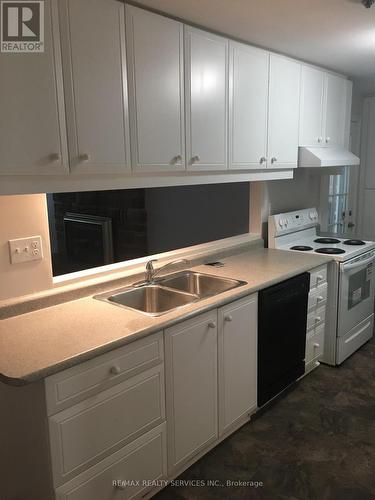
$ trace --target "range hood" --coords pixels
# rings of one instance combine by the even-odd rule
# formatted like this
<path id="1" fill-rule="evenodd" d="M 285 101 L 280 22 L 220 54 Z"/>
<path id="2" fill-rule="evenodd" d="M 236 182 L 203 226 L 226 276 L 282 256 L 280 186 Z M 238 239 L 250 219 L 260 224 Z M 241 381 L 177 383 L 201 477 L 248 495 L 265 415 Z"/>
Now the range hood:
<path id="1" fill-rule="evenodd" d="M 346 149 L 338 147 L 299 147 L 299 156 L 298 167 L 326 167 L 349 166 L 360 165 L 360 159 L 355 155 Z"/>

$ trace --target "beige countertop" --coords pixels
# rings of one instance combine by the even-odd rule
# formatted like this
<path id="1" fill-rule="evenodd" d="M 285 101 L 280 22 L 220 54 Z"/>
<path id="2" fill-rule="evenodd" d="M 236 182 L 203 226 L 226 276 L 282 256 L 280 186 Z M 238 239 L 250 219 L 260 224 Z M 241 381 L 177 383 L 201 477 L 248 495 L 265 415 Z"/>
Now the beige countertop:
<path id="1" fill-rule="evenodd" d="M 36 381 L 121 346 L 143 336 L 156 332 L 199 313 L 222 305 L 329 262 L 330 257 L 259 248 L 224 259 L 225 266 L 221 268 L 214 268 L 207 266 L 200 266 L 193 268 L 202 272 L 247 281 L 246 285 L 188 305 L 173 312 L 157 317 L 152 317 L 108 303 L 87 297 L 5 319 L 0 320 L 0 380 L 8 384 L 19 385 Z"/>

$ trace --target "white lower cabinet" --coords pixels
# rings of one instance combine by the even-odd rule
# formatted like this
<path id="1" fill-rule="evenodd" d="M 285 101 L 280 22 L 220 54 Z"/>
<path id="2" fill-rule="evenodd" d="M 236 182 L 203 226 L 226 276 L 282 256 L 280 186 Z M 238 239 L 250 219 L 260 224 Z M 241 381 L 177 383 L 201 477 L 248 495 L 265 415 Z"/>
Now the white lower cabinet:
<path id="1" fill-rule="evenodd" d="M 49 421 L 51 446 L 53 451 L 52 455 L 54 483 L 58 485 L 67 480 L 112 452 L 121 446 L 129 442 L 163 421 L 164 417 L 164 380 L 162 367 L 160 365 L 147 371 L 109 389 L 51 417 Z"/>
<path id="2" fill-rule="evenodd" d="M 162 424 L 112 455 L 100 463 L 56 490 L 56 500 L 112 500 L 119 499 L 126 500 L 145 495 L 155 488 L 156 482 L 165 479 L 167 473 L 166 442 L 166 431 L 165 424 Z"/>
<path id="3" fill-rule="evenodd" d="M 53 481 L 57 500 L 111 500 L 150 497 L 165 485 L 165 480 L 172 478 L 248 420 L 257 407 L 257 293 L 203 313 L 150 336 L 50 377 L 46 381 L 46 388 Z"/>
<path id="4" fill-rule="evenodd" d="M 326 305 L 328 293 L 327 272 L 327 267 L 326 265 L 310 271 L 310 289 L 308 303 L 307 330 L 306 337 L 305 366 L 305 375 L 320 365 L 319 361 L 323 355 L 324 351 L 324 343 L 326 323 Z"/>
<path id="5" fill-rule="evenodd" d="M 165 330 L 166 393 L 168 434 L 168 465 L 170 474 L 178 472 L 183 466 L 248 420 L 257 407 L 257 294 L 236 301 L 216 310 L 208 312 Z"/>
<path id="6" fill-rule="evenodd" d="M 111 500 L 119 498 L 127 499 L 146 494 L 154 487 L 153 482 L 166 476 L 167 463 L 165 408 L 164 350 L 163 333 L 159 332 L 52 376 L 45 381 L 48 415 L 52 476 L 57 500 Z"/>
<path id="7" fill-rule="evenodd" d="M 168 432 L 168 464 L 169 472 L 173 472 L 194 456 L 218 439 L 217 388 L 217 311 L 213 310 L 165 330 L 166 386 L 166 393 Z"/>
<path id="8" fill-rule="evenodd" d="M 255 410 L 257 406 L 257 310 L 258 306 L 257 295 L 253 295 L 225 306 L 218 311 L 218 349 L 219 397 L 219 436 L 225 435 L 238 425 L 246 421 Z"/>

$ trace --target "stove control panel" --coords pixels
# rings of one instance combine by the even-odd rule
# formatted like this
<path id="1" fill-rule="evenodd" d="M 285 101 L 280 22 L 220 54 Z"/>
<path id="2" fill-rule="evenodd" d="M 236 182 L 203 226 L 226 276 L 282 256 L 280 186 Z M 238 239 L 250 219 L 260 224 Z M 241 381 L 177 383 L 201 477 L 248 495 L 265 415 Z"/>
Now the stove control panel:
<path id="1" fill-rule="evenodd" d="M 269 217 L 269 236 L 273 237 L 317 226 L 319 223 L 319 216 L 316 208 L 311 208 L 293 212 L 274 215 Z"/>

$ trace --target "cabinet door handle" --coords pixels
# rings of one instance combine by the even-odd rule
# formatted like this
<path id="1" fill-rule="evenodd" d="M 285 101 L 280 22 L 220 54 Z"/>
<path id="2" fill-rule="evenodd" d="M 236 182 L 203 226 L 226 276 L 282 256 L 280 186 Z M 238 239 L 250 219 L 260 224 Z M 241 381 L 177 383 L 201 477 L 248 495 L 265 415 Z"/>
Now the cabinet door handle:
<path id="1" fill-rule="evenodd" d="M 227 315 L 224 317 L 225 321 L 230 322 L 234 319 L 233 318 L 231 315 Z"/>
<path id="2" fill-rule="evenodd" d="M 331 138 L 329 137 L 326 138 L 326 143 L 329 143 L 331 140 Z"/>
<path id="3" fill-rule="evenodd" d="M 263 156 L 263 157 L 260 158 L 260 164 L 262 164 L 266 162 L 267 162 L 267 158 Z"/>
<path id="4" fill-rule="evenodd" d="M 315 348 L 319 348 L 320 346 L 320 344 L 318 343 L 314 343 L 313 346 Z"/>
<path id="5" fill-rule="evenodd" d="M 318 275 L 317 278 L 318 281 L 321 281 L 325 278 L 321 275 Z"/>
<path id="6" fill-rule="evenodd" d="M 321 317 L 316 317 L 315 320 L 315 322 L 317 322 L 321 321 Z"/>
<path id="7" fill-rule="evenodd" d="M 319 302 L 324 300 L 324 297 L 322 296 L 318 296 L 317 299 L 318 303 Z"/>
<path id="8" fill-rule="evenodd" d="M 172 163 L 175 164 L 182 162 L 182 156 L 180 155 L 176 155 L 174 158 L 173 156 Z"/>
<path id="9" fill-rule="evenodd" d="M 323 137 L 318 137 L 317 141 L 318 139 L 318 143 L 322 143 L 323 141 Z"/>
<path id="10" fill-rule="evenodd" d="M 271 160 L 272 165 L 273 163 L 277 162 L 277 157 L 272 157 Z"/>
<path id="11" fill-rule="evenodd" d="M 121 373 L 121 370 L 119 366 L 115 365 L 110 368 L 110 373 L 113 375 L 117 375 Z"/>
<path id="12" fill-rule="evenodd" d="M 191 162 L 192 164 L 196 163 L 200 161 L 200 159 L 199 155 L 196 155 L 192 157 Z"/>
<path id="13" fill-rule="evenodd" d="M 52 153 L 50 156 L 50 161 L 52 162 L 56 162 L 60 160 L 61 158 L 60 154 L 58 153 Z"/>
<path id="14" fill-rule="evenodd" d="M 212 328 L 216 328 L 216 323 L 214 321 L 210 321 L 208 324 L 208 327 L 214 329 Z"/>
<path id="15" fill-rule="evenodd" d="M 79 156 L 79 161 L 82 162 L 86 162 L 90 160 L 90 155 L 86 153 L 84 153 Z"/>

